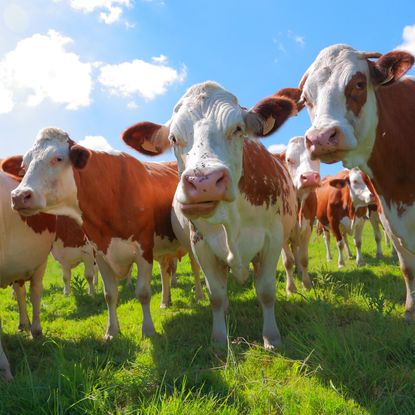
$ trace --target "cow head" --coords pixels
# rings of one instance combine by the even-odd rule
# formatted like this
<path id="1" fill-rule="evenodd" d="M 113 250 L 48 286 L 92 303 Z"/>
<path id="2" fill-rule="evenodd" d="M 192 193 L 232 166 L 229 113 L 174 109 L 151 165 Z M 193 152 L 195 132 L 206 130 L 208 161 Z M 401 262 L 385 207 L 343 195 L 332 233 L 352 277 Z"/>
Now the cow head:
<path id="1" fill-rule="evenodd" d="M 66 132 L 56 128 L 46 128 L 40 131 L 33 146 L 23 157 L 22 166 L 24 174 L 18 187 L 12 191 L 12 207 L 22 215 L 29 216 L 41 212 L 47 212 L 62 215 L 68 215 L 81 222 L 77 198 L 77 190 L 74 177 L 74 169 L 83 169 L 89 161 L 90 151 L 78 145 L 71 140 Z M 3 163 L 7 163 L 7 158 Z"/>
<path id="2" fill-rule="evenodd" d="M 300 86 L 303 90 L 302 98 L 308 110 L 312 125 L 307 131 L 305 135 L 308 150 L 313 158 L 318 158 L 327 163 L 331 163 L 342 160 L 347 167 L 364 166 L 372 151 L 376 135 L 377 120 L 377 108 L 375 91 L 400 79 L 414 63 L 414 57 L 405 51 L 393 51 L 385 54 L 360 52 L 346 45 L 333 45 L 321 51 L 302 79 Z"/>
<path id="3" fill-rule="evenodd" d="M 128 145 L 143 153 L 157 155 L 172 145 L 177 159 L 180 179 L 176 195 L 176 199 L 184 215 L 194 218 L 201 217 L 211 217 L 224 203 L 233 201 L 238 191 L 238 184 L 242 174 L 243 141 L 252 137 L 265 137 L 277 130 L 291 114 L 296 113 L 296 103 L 290 98 L 276 95 L 263 99 L 250 110 L 246 110 L 239 105 L 236 97 L 214 82 L 207 82 L 192 86 L 174 108 L 173 115 L 167 125 L 161 125 L 145 122 L 139 123 L 127 129 L 121 136 Z"/>
<path id="4" fill-rule="evenodd" d="M 364 174 L 359 168 L 353 168 L 344 175 L 344 178 L 335 178 L 330 181 L 330 185 L 337 188 L 342 188 L 348 186 L 353 205 L 355 209 L 368 206 L 368 205 L 376 203 L 376 199 L 374 195 L 370 190 L 367 185 L 365 179 Z"/>
<path id="5" fill-rule="evenodd" d="M 290 175 L 297 191 L 297 195 L 301 201 L 308 197 L 310 192 L 320 185 L 320 161 L 311 159 L 310 155 L 306 150 L 305 141 L 303 136 L 298 136 L 290 139 L 285 152 L 285 161 Z"/>

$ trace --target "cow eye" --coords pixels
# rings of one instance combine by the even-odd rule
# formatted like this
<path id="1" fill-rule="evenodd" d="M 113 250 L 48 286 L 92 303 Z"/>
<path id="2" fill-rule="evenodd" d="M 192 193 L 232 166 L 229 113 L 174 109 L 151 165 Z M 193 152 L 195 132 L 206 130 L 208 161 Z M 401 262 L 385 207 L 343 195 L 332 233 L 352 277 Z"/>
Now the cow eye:
<path id="1" fill-rule="evenodd" d="M 58 157 L 60 156 L 56 157 L 56 161 L 58 162 L 62 162 L 63 161 L 63 157 Z"/>
<path id="2" fill-rule="evenodd" d="M 366 87 L 366 82 L 364 81 L 358 81 L 355 86 L 356 86 L 356 89 L 360 90 L 364 90 Z"/>
<path id="3" fill-rule="evenodd" d="M 171 134 L 169 138 L 169 139 L 173 144 L 177 144 L 177 140 L 174 134 Z"/>
<path id="4" fill-rule="evenodd" d="M 240 127 L 239 125 L 235 128 L 234 133 L 234 135 L 239 135 L 242 131 L 241 125 Z"/>

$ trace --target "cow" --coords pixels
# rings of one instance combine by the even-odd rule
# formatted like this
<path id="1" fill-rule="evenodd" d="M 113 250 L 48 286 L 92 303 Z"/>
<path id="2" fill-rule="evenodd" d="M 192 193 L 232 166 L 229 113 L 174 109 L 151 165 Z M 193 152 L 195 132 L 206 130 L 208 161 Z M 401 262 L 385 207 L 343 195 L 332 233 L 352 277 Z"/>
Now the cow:
<path id="1" fill-rule="evenodd" d="M 297 272 L 301 274 L 303 288 L 309 290 L 312 286 L 311 280 L 308 271 L 308 246 L 317 210 L 317 200 L 315 190 L 320 184 L 320 164 L 319 160 L 312 160 L 305 150 L 305 143 L 303 135 L 290 138 L 286 150 L 278 154 L 272 155 L 282 160 L 285 164 L 295 187 L 297 193 L 298 207 L 297 224 L 294 229 L 293 235 L 290 237 L 291 247 L 295 257 Z M 293 276 L 287 273 L 286 290 L 287 294 L 289 295 L 296 291 L 296 288 Z"/>
<path id="2" fill-rule="evenodd" d="M 397 252 L 406 287 L 405 319 L 415 321 L 415 170 L 413 166 L 413 156 L 415 148 L 415 78 L 402 76 L 413 66 L 415 59 L 409 52 L 396 50 L 383 54 L 376 52 L 364 52 L 358 51 L 347 45 L 332 45 L 322 50 L 306 72 L 298 87 L 303 90 L 301 100 L 307 107 L 311 121 L 311 126 L 305 133 L 308 150 L 313 158 L 317 158 L 327 163 L 342 161 L 345 167 L 358 167 L 368 175 L 379 200 L 381 209 L 381 221 Z"/>
<path id="3" fill-rule="evenodd" d="M 133 263 L 137 264 L 138 272 L 136 295 L 141 304 L 143 313 L 142 336 L 151 336 L 156 334 L 150 310 L 152 265 L 155 258 L 161 264 L 162 284 L 162 306 L 169 303 L 169 276 L 167 271 L 172 259 L 183 256 L 185 251 L 174 235 L 171 223 L 171 206 L 178 179 L 176 163 L 143 163 L 128 154 L 115 151 L 101 151 L 91 150 L 76 144 L 64 130 L 51 127 L 40 130 L 32 148 L 23 157 L 24 176 L 20 184 L 12 193 L 12 207 L 25 217 L 41 212 L 72 217 L 81 226 L 96 251 L 96 258 L 104 284 L 104 292 L 108 310 L 108 323 L 104 339 L 110 340 L 120 332 L 116 308 L 118 299 L 117 281 L 127 275 Z"/>
<path id="4" fill-rule="evenodd" d="M 40 320 L 40 309 L 41 297 L 43 289 L 42 282 L 48 256 L 55 237 L 56 219 L 53 215 L 39 214 L 29 218 L 23 217 L 11 208 L 10 201 L 10 192 L 17 187 L 20 181 L 18 157 L 12 157 L 1 162 L 2 167 L 7 163 L 7 169 L 14 172 L 7 175 L 0 170 L 0 287 L 4 288 L 12 284 L 17 297 L 19 312 L 19 330 L 30 329 L 32 337 L 41 337 L 42 331 Z M 9 363 L 0 343 L 0 374 L 9 381 L 12 377 Z M 33 310 L 31 324 L 27 313 L 25 297 L 25 291 L 23 283 L 30 279 L 30 298 Z"/>
<path id="5" fill-rule="evenodd" d="M 51 252 L 56 261 L 58 261 L 62 269 L 62 278 L 64 283 L 64 287 L 63 291 L 64 295 L 70 295 L 71 270 L 83 261 L 85 267 L 84 274 L 88 284 L 88 293 L 91 295 L 95 293 L 95 286 L 98 280 L 98 269 L 96 263 L 94 250 L 82 229 L 75 221 L 69 217 L 63 216 L 58 216 L 57 221 L 56 238 L 53 244 Z"/>
<path id="6" fill-rule="evenodd" d="M 227 292 L 228 271 L 231 270 L 234 277 L 241 285 L 249 277 L 249 264 L 253 263 L 257 297 L 263 310 L 263 328 L 262 332 L 265 349 L 273 349 L 280 344 L 281 338 L 276 322 L 274 309 L 276 288 L 275 271 L 282 246 L 288 244 L 288 238 L 296 222 L 297 204 L 295 190 L 289 175 L 283 163 L 275 159 L 256 138 L 268 136 L 279 128 L 289 116 L 297 112 L 295 101 L 277 94 L 262 100 L 250 110 L 241 107 L 236 97 L 214 82 L 209 81 L 190 87 L 174 108 L 172 117 L 167 125 L 161 125 L 150 122 L 141 122 L 126 129 L 122 135 L 123 140 L 132 147 L 145 154 L 158 155 L 172 146 L 178 163 L 179 173 L 179 183 L 175 194 L 173 206 L 178 224 L 190 232 L 191 247 L 205 275 L 213 314 L 212 339 L 215 345 L 227 345 L 227 333 L 225 319 L 225 311 L 228 305 Z"/>
<path id="7" fill-rule="evenodd" d="M 365 263 L 361 252 L 362 238 L 364 223 L 368 209 L 375 201 L 375 197 L 366 184 L 362 172 L 355 168 L 350 170 L 344 170 L 333 176 L 328 176 L 323 179 L 321 187 L 317 191 L 317 218 L 319 225 L 319 231 L 323 233 L 326 249 L 327 259 L 329 262 L 332 258 L 330 250 L 330 231 L 332 232 L 336 240 L 338 252 L 338 267 L 341 268 L 345 265 L 343 254 L 343 248 L 346 247 L 347 254 L 349 259 L 353 258 L 347 239 L 347 234 L 353 235 L 356 249 L 356 264 L 361 267 Z"/>

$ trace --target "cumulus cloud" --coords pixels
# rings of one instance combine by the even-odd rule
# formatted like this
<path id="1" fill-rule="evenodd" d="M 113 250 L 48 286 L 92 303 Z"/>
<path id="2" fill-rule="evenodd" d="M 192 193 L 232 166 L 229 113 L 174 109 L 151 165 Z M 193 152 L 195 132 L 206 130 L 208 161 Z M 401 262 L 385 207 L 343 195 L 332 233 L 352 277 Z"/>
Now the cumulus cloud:
<path id="1" fill-rule="evenodd" d="M 167 58 L 163 57 L 162 63 L 150 63 L 142 60 L 136 59 L 130 62 L 125 62 L 114 65 L 103 65 L 100 69 L 100 73 L 98 80 L 111 94 L 120 96 L 129 97 L 135 95 L 139 95 L 143 97 L 147 100 L 152 100 L 157 96 L 165 93 L 167 89 L 171 84 L 183 82 L 186 76 L 186 66 L 178 70 L 164 64 Z M 161 57 L 155 58 L 160 60 Z"/>
<path id="2" fill-rule="evenodd" d="M 411 26 L 409 25 L 408 25 L 404 27 L 402 35 L 403 41 L 403 43 L 396 48 L 398 49 L 402 49 L 407 51 L 414 55 L 415 55 L 415 24 Z"/>
<path id="3" fill-rule="evenodd" d="M 79 141 L 78 144 L 92 150 L 99 151 L 107 152 L 110 153 L 117 152 L 110 144 L 105 137 L 101 136 L 85 136 L 84 140 Z"/>
<path id="4" fill-rule="evenodd" d="M 131 7 L 133 1 L 129 0 L 68 0 L 69 4 L 73 9 L 86 13 L 91 13 L 96 11 L 100 11 L 98 15 L 100 20 L 107 24 L 112 24 L 120 21 L 123 13 L 125 9 Z M 61 0 L 53 0 L 56 2 L 63 1 Z"/>
<path id="5" fill-rule="evenodd" d="M 136 109 L 140 108 L 139 107 L 135 101 L 131 101 L 127 103 L 127 108 L 132 110 Z"/>
<path id="6" fill-rule="evenodd" d="M 273 144 L 268 147 L 268 151 L 272 153 L 280 153 L 286 150 L 287 146 L 284 144 Z"/>
<path id="7" fill-rule="evenodd" d="M 66 37 L 55 31 L 49 30 L 47 35 L 36 34 L 19 42 L 14 50 L 6 54 L 0 61 L 0 114 L 12 111 L 16 103 L 24 103 L 30 106 L 36 106 L 48 99 L 55 103 L 64 104 L 68 110 L 73 110 L 90 105 L 90 98 L 92 87 L 92 63 L 83 63 L 78 55 L 67 50 L 67 46 L 73 42 L 71 38 Z"/>

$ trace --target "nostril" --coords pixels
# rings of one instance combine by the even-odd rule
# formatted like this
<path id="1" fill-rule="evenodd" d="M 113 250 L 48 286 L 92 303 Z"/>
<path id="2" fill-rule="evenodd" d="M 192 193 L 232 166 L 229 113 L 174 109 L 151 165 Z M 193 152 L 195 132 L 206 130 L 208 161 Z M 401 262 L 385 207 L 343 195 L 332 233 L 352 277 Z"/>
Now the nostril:
<path id="1" fill-rule="evenodd" d="M 336 138 L 335 137 L 337 133 L 337 130 L 335 129 L 334 128 L 330 135 L 330 139 Z"/>
<path id="2" fill-rule="evenodd" d="M 23 198 L 23 199 L 25 202 L 30 200 L 32 198 L 32 194 L 30 193 L 28 193 L 24 195 Z"/>

